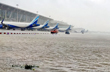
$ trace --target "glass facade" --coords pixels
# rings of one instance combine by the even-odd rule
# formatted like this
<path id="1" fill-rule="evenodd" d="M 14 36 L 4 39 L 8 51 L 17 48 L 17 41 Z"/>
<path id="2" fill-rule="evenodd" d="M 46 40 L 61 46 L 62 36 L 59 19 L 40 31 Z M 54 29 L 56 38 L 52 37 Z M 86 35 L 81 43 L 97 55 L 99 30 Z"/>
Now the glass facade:
<path id="1" fill-rule="evenodd" d="M 1 8 L 1 18 L 5 18 L 5 10 L 2 10 Z"/>
<path id="2" fill-rule="evenodd" d="M 0 22 L 4 17 L 5 21 L 9 21 L 22 22 L 30 22 L 35 18 L 36 14 L 28 12 L 27 10 L 27 12 L 23 10 L 12 7 L 4 5 L 0 3 Z"/>
<path id="3" fill-rule="evenodd" d="M 23 10 L 17 8 L 7 5 L 0 3 L 0 22 L 4 17 L 5 19 L 5 21 L 9 21 L 18 22 L 30 22 L 38 15 L 34 13 L 33 13 Z M 54 19 L 51 19 L 47 17 L 42 16 L 40 15 L 39 17 L 38 24 L 42 24 L 41 25 L 45 23 L 43 22 L 47 22 L 45 21 L 49 20 L 49 26 L 53 26 L 57 24 L 59 22 L 52 20 Z M 60 22 L 59 26 L 63 26 L 65 24 L 61 23 Z M 66 26 L 68 26 L 67 24 Z M 53 21 L 55 22 L 52 22 Z"/>
<path id="4" fill-rule="evenodd" d="M 1 8 L 0 10 L 0 21 L 1 19 Z"/>
<path id="5" fill-rule="evenodd" d="M 20 22 L 31 22 L 37 15 L 33 13 L 31 13 L 17 9 L 15 9 L 9 8 L 7 11 L 7 8 L 2 8 L 4 7 L 0 8 L 0 19 L 1 21 L 4 17 L 5 19 L 5 21 L 9 21 Z M 40 16 L 38 23 L 41 24 L 42 24 L 46 21 L 50 19 L 44 17 L 43 19 L 43 16 Z"/>

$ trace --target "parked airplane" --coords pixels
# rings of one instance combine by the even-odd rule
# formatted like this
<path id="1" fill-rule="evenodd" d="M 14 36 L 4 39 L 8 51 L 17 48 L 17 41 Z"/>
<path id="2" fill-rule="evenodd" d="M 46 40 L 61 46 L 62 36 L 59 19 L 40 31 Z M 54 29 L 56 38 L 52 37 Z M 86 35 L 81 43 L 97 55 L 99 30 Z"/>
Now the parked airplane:
<path id="1" fill-rule="evenodd" d="M 58 30 L 62 32 L 65 32 L 71 30 L 71 25 L 67 28 L 59 28 Z"/>
<path id="2" fill-rule="evenodd" d="M 53 30 L 58 29 L 58 27 L 59 23 L 58 23 L 53 27 L 45 28 L 45 30 Z"/>
<path id="3" fill-rule="evenodd" d="M 40 26 L 40 24 L 37 24 L 39 17 L 38 15 L 33 21 L 29 23 L 19 22 L 8 22 L 4 21 L 4 18 L 1 22 L 2 28 L 7 30 L 11 29 L 15 30 L 15 28 L 21 28 L 21 30 L 25 30 L 27 28 L 35 27 L 36 26 Z"/>
<path id="4" fill-rule="evenodd" d="M 49 20 L 47 21 L 42 25 L 34 27 L 31 28 L 35 29 L 42 29 L 50 27 L 48 26 Z"/>
<path id="5" fill-rule="evenodd" d="M 81 29 L 81 33 L 84 34 L 86 32 L 84 28 L 82 31 Z"/>

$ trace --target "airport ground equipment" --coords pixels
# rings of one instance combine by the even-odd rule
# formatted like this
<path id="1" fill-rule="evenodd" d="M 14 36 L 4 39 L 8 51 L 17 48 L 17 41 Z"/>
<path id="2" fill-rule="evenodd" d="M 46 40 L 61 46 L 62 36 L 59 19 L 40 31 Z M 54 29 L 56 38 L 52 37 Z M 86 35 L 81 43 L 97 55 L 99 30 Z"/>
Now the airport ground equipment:
<path id="1" fill-rule="evenodd" d="M 51 34 L 57 34 L 58 32 L 58 30 L 56 28 L 55 30 L 51 30 Z"/>

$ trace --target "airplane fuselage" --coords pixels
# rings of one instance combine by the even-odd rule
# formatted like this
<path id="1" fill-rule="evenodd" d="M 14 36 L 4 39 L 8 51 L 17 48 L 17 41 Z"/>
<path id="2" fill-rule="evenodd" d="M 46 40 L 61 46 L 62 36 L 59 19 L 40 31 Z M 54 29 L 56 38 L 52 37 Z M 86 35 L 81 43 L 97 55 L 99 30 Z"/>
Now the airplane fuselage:
<path id="1" fill-rule="evenodd" d="M 8 25 L 9 27 L 16 28 L 24 28 L 33 27 L 35 27 L 29 24 L 31 23 L 19 22 L 8 22 L 4 21 L 4 24 Z M 39 26 L 39 25 L 38 24 L 38 26 Z"/>
<path id="2" fill-rule="evenodd" d="M 51 30 L 55 28 L 53 27 L 48 27 L 50 28 L 46 28 L 46 30 Z"/>
<path id="3" fill-rule="evenodd" d="M 43 25 L 39 25 L 41 26 L 32 27 L 35 29 L 41 29 L 46 27 Z"/>

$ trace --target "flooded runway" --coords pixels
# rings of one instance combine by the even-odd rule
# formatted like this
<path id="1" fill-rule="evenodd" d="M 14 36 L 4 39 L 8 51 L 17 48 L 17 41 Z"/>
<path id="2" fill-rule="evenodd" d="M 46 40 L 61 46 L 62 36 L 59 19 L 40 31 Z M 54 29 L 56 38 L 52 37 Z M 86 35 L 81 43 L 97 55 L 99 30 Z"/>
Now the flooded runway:
<path id="1" fill-rule="evenodd" d="M 109 72 L 110 70 L 110 34 L 102 35 L 104 34 L 73 34 L 67 35 L 63 34 L 53 35 L 50 34 L 46 35 L 39 35 L 35 34 L 37 35 L 0 35 L 0 72 L 39 72 Z M 30 64 L 39 66 L 40 67 L 35 70 L 27 70 L 20 68 L 13 68 L 12 66 L 13 64 L 17 65 L 21 65 Z"/>

